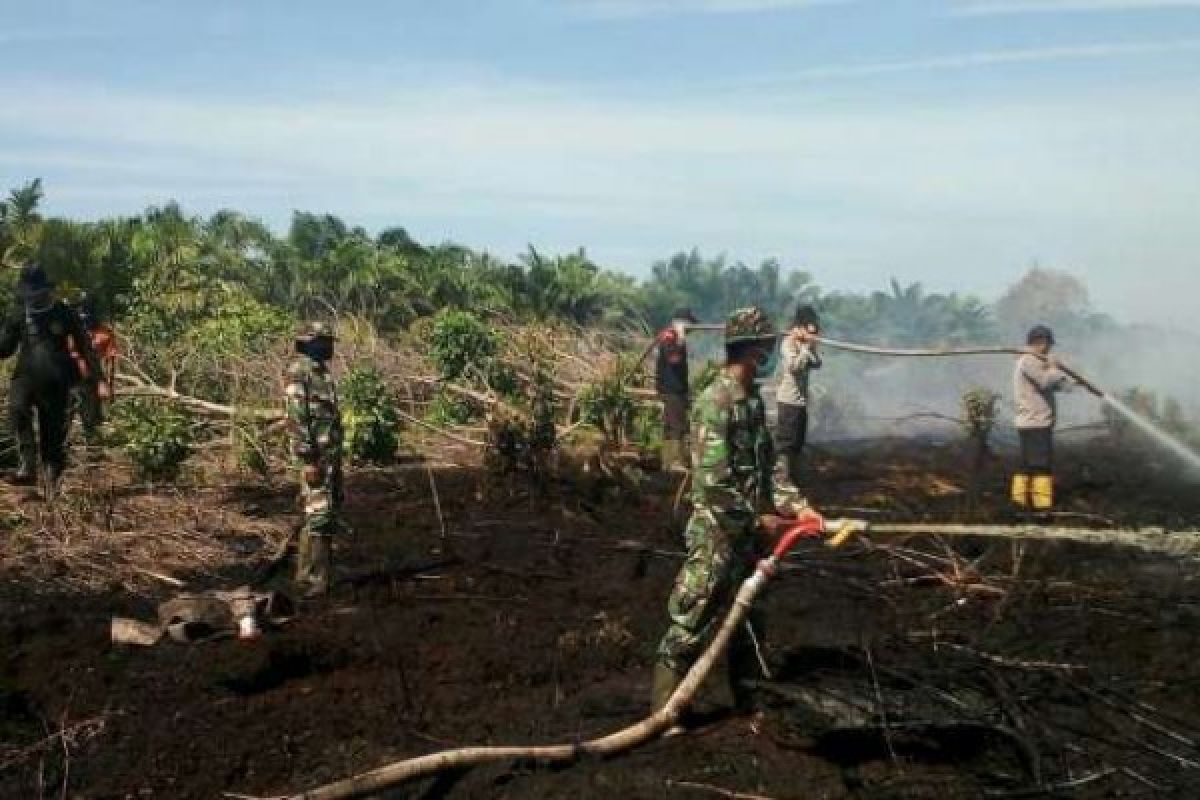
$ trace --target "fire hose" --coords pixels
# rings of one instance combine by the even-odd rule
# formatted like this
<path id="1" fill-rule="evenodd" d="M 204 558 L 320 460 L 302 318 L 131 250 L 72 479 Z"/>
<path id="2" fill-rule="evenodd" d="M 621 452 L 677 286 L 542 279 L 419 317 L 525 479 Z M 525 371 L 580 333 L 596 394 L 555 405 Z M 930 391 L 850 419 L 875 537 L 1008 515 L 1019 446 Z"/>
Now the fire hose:
<path id="1" fill-rule="evenodd" d="M 710 643 L 663 707 L 634 725 L 602 737 L 582 742 L 540 746 L 502 746 L 468 747 L 442 751 L 401 761 L 333 783 L 274 800 L 344 800 L 367 797 L 408 782 L 451 770 L 458 770 L 500 761 L 529 761 L 545 764 L 569 764 L 585 758 L 605 758 L 636 747 L 662 734 L 676 724 L 728 646 L 735 633 L 744 623 L 751 607 L 766 585 L 776 574 L 780 562 L 799 541 L 828 535 L 826 546 L 839 547 L 854 535 L 867 530 L 867 523 L 858 519 L 827 520 L 812 510 L 807 510 L 779 538 L 771 554 L 759 561 L 753 574 L 742 583 L 730 610 Z"/>
<path id="2" fill-rule="evenodd" d="M 813 336 L 814 340 L 834 349 L 861 354 L 894 357 L 949 357 L 991 355 L 1034 355 L 1042 361 L 1053 364 L 1091 394 L 1103 399 L 1108 395 L 1079 373 L 1066 365 L 1042 355 L 1034 353 L 1030 349 L 1005 346 L 990 346 L 959 348 L 929 348 L 913 349 L 884 347 L 847 342 L 823 336 Z M 686 330 L 711 331 L 724 331 L 724 326 L 720 324 L 688 324 Z M 788 334 L 780 334 L 781 338 Z"/>

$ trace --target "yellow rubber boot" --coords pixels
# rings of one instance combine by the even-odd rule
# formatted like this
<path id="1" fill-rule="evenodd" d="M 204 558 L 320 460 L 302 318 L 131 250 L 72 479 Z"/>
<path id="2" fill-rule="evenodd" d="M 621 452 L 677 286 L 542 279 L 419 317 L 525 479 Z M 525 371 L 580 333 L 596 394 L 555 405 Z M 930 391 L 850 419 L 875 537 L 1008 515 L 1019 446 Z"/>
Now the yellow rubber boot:
<path id="1" fill-rule="evenodd" d="M 1049 475 L 1039 475 L 1033 477 L 1031 495 L 1033 508 L 1038 511 L 1044 511 L 1051 510 L 1054 505 L 1054 477 Z"/>
<path id="2" fill-rule="evenodd" d="M 1018 473 L 1012 476 L 1011 493 L 1011 497 L 1013 504 L 1022 508 L 1027 508 L 1030 504 L 1030 476 L 1026 474 Z"/>

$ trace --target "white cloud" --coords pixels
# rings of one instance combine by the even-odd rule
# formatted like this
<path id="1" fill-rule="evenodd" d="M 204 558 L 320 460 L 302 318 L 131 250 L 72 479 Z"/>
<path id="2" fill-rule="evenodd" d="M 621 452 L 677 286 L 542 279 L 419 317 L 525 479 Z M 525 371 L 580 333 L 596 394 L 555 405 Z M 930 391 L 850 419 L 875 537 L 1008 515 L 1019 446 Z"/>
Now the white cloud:
<path id="1" fill-rule="evenodd" d="M 571 0 L 570 6 L 588 16 L 616 19 L 703 14 L 739 14 L 806 9 L 822 6 L 846 4 L 857 0 Z"/>
<path id="2" fill-rule="evenodd" d="M 951 12 L 956 15 L 969 16 L 984 16 L 1009 14 L 1123 11 L 1142 11 L 1172 9 L 1200 9 L 1200 0 L 958 0 Z"/>
<path id="3" fill-rule="evenodd" d="M 774 86 L 831 79 L 881 76 L 921 72 L 956 71 L 1013 65 L 1058 62 L 1099 60 L 1176 53 L 1200 52 L 1200 39 L 1112 43 L 980 51 L 902 60 L 819 65 L 779 74 L 747 77 L 722 84 L 709 84 L 713 88 L 746 88 Z"/>
<path id="4" fill-rule="evenodd" d="M 952 288 L 993 290 L 1038 257 L 1085 271 L 1102 302 L 1126 292 L 1134 272 L 1170 289 L 1163 313 L 1186 306 L 1199 290 L 1193 254 L 1200 251 L 1200 232 L 1191 217 L 1200 203 L 1200 90 L 1164 93 L 1108 91 L 1007 102 L 880 100 L 832 105 L 688 101 L 600 101 L 577 92 L 521 87 L 499 82 L 469 91 L 428 86 L 334 103 L 307 101 L 268 103 L 115 91 L 89 86 L 4 83 L 0 80 L 1 171 L 47 176 L 48 206 L 91 215 L 132 210 L 173 196 L 198 212 L 229 204 L 280 222 L 294 208 L 328 209 L 369 225 L 401 221 L 422 238 L 450 238 L 510 254 L 528 240 L 558 248 L 585 243 L 595 255 L 636 267 L 673 249 L 693 245 L 750 259 L 771 254 L 813 266 L 830 286 L 877 285 L 888 273 Z"/>

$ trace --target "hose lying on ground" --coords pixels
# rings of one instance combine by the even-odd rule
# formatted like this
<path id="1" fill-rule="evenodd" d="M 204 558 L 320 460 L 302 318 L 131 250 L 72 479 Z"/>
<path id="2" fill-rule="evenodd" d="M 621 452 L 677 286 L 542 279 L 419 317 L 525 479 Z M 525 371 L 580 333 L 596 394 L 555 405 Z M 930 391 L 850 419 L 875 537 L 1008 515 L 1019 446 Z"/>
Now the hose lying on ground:
<path id="1" fill-rule="evenodd" d="M 545 764 L 567 764 L 585 757 L 603 758 L 634 748 L 660 735 L 675 725 L 728 646 L 734 634 L 744 622 L 756 598 L 775 573 L 779 562 L 799 539 L 819 536 L 829 528 L 838 531 L 827 543 L 838 546 L 856 531 L 864 529 L 865 524 L 855 520 L 827 521 L 814 512 L 809 512 L 780 538 L 771 555 L 760 561 L 753 575 L 742 583 L 730 610 L 713 639 L 666 704 L 652 715 L 629 727 L 603 737 L 578 743 L 541 746 L 468 747 L 444 751 L 397 762 L 347 779 L 275 800 L 344 800 L 367 797 L 407 782 L 445 772 L 501 761 L 532 761 Z"/>

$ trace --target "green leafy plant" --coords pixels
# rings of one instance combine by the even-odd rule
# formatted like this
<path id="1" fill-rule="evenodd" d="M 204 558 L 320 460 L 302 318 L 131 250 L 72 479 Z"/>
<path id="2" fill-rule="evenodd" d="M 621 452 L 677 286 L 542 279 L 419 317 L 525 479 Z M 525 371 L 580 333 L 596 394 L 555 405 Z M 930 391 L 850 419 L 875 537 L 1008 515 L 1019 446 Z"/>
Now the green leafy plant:
<path id="1" fill-rule="evenodd" d="M 479 418 L 481 411 L 477 405 L 468 399 L 456 396 L 446 392 L 439 392 L 433 398 L 426 411 L 426 418 L 429 423 L 441 427 L 469 424 Z"/>
<path id="2" fill-rule="evenodd" d="M 347 453 L 354 462 L 384 464 L 393 462 L 399 445 L 397 430 L 398 419 L 393 399 L 379 371 L 371 366 L 359 365 L 352 368 L 341 381 L 340 389 Z"/>
<path id="3" fill-rule="evenodd" d="M 545 474 L 551 454 L 558 445 L 556 421 L 557 406 L 553 391 L 553 382 L 546 370 L 539 364 L 535 372 L 533 384 L 529 387 L 528 417 L 503 408 L 491 414 L 488 427 L 488 447 L 484 458 L 491 471 L 502 474 L 509 474 L 523 469 L 535 477 Z"/>
<path id="4" fill-rule="evenodd" d="M 500 341 L 499 335 L 476 316 L 468 312 L 448 310 L 440 313 L 433 323 L 430 345 L 430 357 L 444 379 L 454 381 L 460 379 L 471 365 L 486 374 L 498 350 Z"/>
<path id="5" fill-rule="evenodd" d="M 183 462 L 191 455 L 195 441 L 193 421 L 189 415 L 168 404 L 146 400 L 132 400 L 115 405 L 113 415 L 115 436 L 122 449 L 130 458 L 139 477 L 150 480 L 171 480 L 177 477 Z"/>
<path id="6" fill-rule="evenodd" d="M 989 438 L 996 421 L 997 404 L 1000 399 L 1000 395 L 989 389 L 978 386 L 965 392 L 961 399 L 964 416 L 964 424 L 970 437 L 979 443 L 982 448 L 986 449 Z"/>
<path id="7" fill-rule="evenodd" d="M 641 450 L 653 452 L 661 449 L 663 440 L 662 436 L 663 426 L 663 408 L 656 404 L 646 404 L 637 407 L 632 420 L 630 434 L 631 438 Z"/>
<path id="8" fill-rule="evenodd" d="M 637 407 L 628 389 L 632 374 L 631 363 L 625 359 L 619 357 L 599 380 L 585 387 L 579 394 L 578 403 L 582 421 L 600 428 L 610 446 L 618 446 L 628 439 Z"/>
<path id="9" fill-rule="evenodd" d="M 271 466 L 268 455 L 270 449 L 264 429 L 255 420 L 244 415 L 238 415 L 233 418 L 232 444 L 234 456 L 238 465 L 265 479 L 270 478 Z"/>

